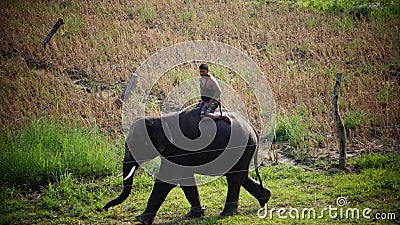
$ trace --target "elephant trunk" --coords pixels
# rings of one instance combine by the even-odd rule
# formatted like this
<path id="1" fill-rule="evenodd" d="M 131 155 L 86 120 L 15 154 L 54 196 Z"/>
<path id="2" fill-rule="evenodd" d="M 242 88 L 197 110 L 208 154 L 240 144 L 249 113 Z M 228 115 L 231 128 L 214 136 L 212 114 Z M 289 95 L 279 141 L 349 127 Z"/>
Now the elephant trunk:
<path id="1" fill-rule="evenodd" d="M 103 208 L 104 210 L 108 210 L 108 208 L 112 207 L 121 203 L 126 200 L 130 193 L 132 188 L 133 179 L 133 175 L 139 165 L 133 157 L 129 150 L 129 149 L 126 143 L 126 148 L 124 160 L 123 165 L 123 188 L 122 193 L 118 197 L 111 201 L 106 204 Z"/>

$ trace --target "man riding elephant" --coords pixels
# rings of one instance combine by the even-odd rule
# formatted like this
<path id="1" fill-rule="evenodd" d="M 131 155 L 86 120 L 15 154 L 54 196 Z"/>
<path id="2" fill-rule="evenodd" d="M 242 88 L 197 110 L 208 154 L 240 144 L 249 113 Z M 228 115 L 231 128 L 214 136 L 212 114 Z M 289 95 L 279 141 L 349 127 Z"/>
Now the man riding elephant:
<path id="1" fill-rule="evenodd" d="M 228 117 L 222 115 L 217 115 L 213 114 L 218 106 L 220 106 L 220 96 L 222 92 L 220 87 L 216 78 L 209 73 L 208 64 L 202 64 L 199 66 L 200 80 L 200 91 L 201 99 L 197 106 L 201 108 L 200 113 L 201 118 L 205 117 L 209 117 L 216 120 L 222 119 L 230 123 L 230 121 Z"/>

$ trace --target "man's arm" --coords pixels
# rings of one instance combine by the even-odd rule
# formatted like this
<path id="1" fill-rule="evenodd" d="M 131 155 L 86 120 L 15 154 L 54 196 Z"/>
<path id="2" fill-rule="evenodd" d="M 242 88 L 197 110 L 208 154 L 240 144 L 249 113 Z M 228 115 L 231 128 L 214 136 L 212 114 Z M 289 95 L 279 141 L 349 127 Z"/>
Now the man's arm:
<path id="1" fill-rule="evenodd" d="M 213 88 L 215 91 L 214 96 L 212 96 L 214 100 L 218 100 L 220 98 L 220 94 L 222 93 L 221 89 L 217 81 L 213 76 L 212 78 L 212 82 L 213 80 L 212 84 Z"/>

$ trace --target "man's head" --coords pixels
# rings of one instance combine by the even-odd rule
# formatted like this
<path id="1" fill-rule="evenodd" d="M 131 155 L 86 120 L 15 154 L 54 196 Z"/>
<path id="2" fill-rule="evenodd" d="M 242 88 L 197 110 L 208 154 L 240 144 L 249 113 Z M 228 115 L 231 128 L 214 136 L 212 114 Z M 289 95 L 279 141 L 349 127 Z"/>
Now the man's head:
<path id="1" fill-rule="evenodd" d="M 199 67 L 199 71 L 201 76 L 207 76 L 208 74 L 208 68 L 207 64 L 201 64 Z"/>

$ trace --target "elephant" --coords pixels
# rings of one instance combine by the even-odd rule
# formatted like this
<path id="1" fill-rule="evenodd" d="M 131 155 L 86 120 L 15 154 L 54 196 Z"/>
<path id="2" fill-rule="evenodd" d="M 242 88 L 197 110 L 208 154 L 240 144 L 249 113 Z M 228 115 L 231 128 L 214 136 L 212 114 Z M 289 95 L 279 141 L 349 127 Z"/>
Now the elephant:
<path id="1" fill-rule="evenodd" d="M 104 210 L 121 203 L 126 200 L 131 192 L 134 172 L 143 163 L 160 156 L 161 160 L 161 165 L 155 176 L 155 182 L 144 212 L 136 217 L 143 224 L 151 224 L 170 190 L 179 185 L 182 189 L 191 206 L 187 216 L 194 218 L 204 216 L 206 207 L 201 205 L 194 174 L 215 175 L 224 175 L 227 180 L 228 189 L 225 204 L 220 216 L 231 216 L 237 214 L 240 188 L 242 186 L 253 196 L 257 199 L 262 208 L 269 200 L 272 192 L 263 185 L 256 166 L 256 173 L 260 182 L 258 182 L 249 176 L 249 168 L 251 160 L 256 157 L 259 138 L 253 126 L 245 119 L 237 113 L 229 112 L 230 123 L 225 120 L 217 120 L 205 117 L 200 119 L 200 108 L 179 111 L 156 117 L 142 117 L 135 120 L 131 126 L 125 142 L 125 153 L 123 165 L 123 190 L 119 196 L 105 205 Z"/>

